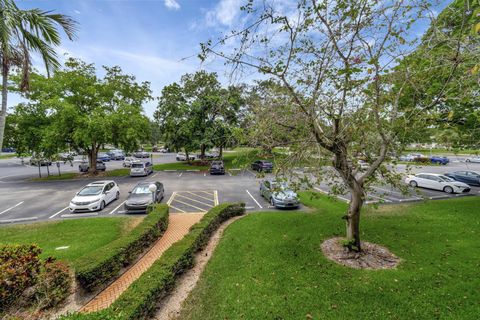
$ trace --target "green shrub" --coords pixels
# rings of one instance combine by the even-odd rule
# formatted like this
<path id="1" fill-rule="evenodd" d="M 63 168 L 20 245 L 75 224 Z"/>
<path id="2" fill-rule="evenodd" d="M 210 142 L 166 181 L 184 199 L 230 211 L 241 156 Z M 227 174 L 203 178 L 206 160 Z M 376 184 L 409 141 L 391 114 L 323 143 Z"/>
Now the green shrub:
<path id="1" fill-rule="evenodd" d="M 44 309 L 52 307 L 56 305 L 68 297 L 72 283 L 72 278 L 68 267 L 65 263 L 53 260 L 54 259 L 47 259 L 43 266 L 39 275 L 37 283 L 34 290 L 34 296 L 36 303 L 36 307 L 39 309 Z"/>
<path id="2" fill-rule="evenodd" d="M 213 232 L 219 227 L 221 223 L 235 216 L 243 215 L 245 211 L 244 204 L 237 203 L 233 204 L 224 203 L 211 209 L 198 223 L 192 226 L 188 234 L 182 239 L 174 244 L 164 252 L 162 256 L 113 303 L 109 308 L 99 312 L 84 314 L 73 314 L 60 318 L 66 320 L 82 320 L 86 319 L 93 320 L 136 319 L 147 319 L 154 311 L 158 300 L 170 292 L 174 285 L 176 277 L 193 266 L 194 260 L 194 254 L 205 246 Z"/>
<path id="3" fill-rule="evenodd" d="M 35 284 L 42 265 L 40 258 L 41 250 L 38 246 L 33 244 L 31 245 L 0 245 L 0 313 L 7 308 L 20 297 L 25 290 Z"/>
<path id="4" fill-rule="evenodd" d="M 81 287 L 88 291 L 106 284 L 116 277 L 122 268 L 128 265 L 142 252 L 160 237 L 166 229 L 168 224 L 168 206 L 163 204 L 157 204 L 149 207 L 149 213 L 142 222 L 127 235 L 116 240 L 99 249 L 92 252 L 82 257 L 75 265 L 75 276 Z"/>

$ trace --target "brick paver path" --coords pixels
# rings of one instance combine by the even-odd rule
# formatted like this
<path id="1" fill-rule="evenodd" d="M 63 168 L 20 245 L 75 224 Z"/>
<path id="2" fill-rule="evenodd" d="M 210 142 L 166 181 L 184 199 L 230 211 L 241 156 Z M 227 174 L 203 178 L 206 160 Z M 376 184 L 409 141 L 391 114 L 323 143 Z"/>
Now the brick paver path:
<path id="1" fill-rule="evenodd" d="M 179 214 L 170 215 L 168 228 L 164 234 L 146 254 L 135 264 L 111 284 L 80 309 L 80 312 L 88 313 L 104 309 L 108 307 L 144 272 L 174 243 L 183 238 L 188 232 L 190 227 L 201 219 L 204 213 L 183 213 Z"/>

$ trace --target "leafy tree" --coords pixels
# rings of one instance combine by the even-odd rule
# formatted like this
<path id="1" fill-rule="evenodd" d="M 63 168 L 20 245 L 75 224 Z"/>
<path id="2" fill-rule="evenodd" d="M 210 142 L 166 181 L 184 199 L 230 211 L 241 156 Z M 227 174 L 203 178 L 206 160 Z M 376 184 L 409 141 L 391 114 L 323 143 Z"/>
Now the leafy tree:
<path id="1" fill-rule="evenodd" d="M 233 140 L 233 129 L 237 124 L 237 118 L 238 112 L 243 103 L 242 96 L 242 88 L 236 87 L 222 88 L 215 73 L 208 73 L 203 70 L 194 74 L 187 74 L 182 77 L 180 84 L 174 83 L 163 89 L 154 117 L 159 124 L 164 135 L 165 141 L 169 147 L 176 150 L 183 149 L 188 153 L 199 148 L 203 157 L 207 148 L 213 146 L 218 146 L 221 150 Z"/>
<path id="2" fill-rule="evenodd" d="M 290 6 L 276 6 L 274 2 L 250 0 L 243 8 L 245 15 L 242 19 L 245 27 L 231 32 L 216 42 L 210 41 L 203 43 L 200 58 L 204 59 L 209 55 L 217 56 L 232 64 L 234 70 L 256 69 L 260 74 L 275 78 L 287 91 L 293 105 L 278 106 L 277 113 L 287 111 L 302 117 L 304 121 L 292 122 L 296 133 L 303 133 L 303 138 L 295 143 L 297 151 L 304 150 L 305 157 L 317 156 L 317 168 L 321 168 L 326 161 L 331 162 L 339 187 L 347 189 L 350 194 L 349 207 L 345 215 L 347 240 L 345 245 L 351 251 L 361 251 L 360 230 L 360 213 L 366 199 L 366 190 L 380 175 L 383 181 L 395 182 L 399 176 L 384 166 L 387 154 L 401 146 L 403 142 L 400 138 L 416 123 L 421 122 L 421 112 L 438 103 L 438 99 L 431 99 L 427 105 L 409 104 L 413 108 L 419 108 L 413 112 L 403 109 L 400 102 L 408 93 L 403 90 L 404 86 L 392 87 L 393 77 L 401 77 L 395 66 L 419 44 L 413 28 L 429 16 L 429 1 L 423 0 L 412 3 L 404 1 L 361 0 L 351 1 L 299 0 Z M 471 49 L 465 39 L 455 36 L 443 39 L 451 44 L 455 43 L 458 51 Z M 364 158 L 370 166 L 363 171 L 358 163 L 358 157 Z M 453 69 L 457 63 L 446 62 L 445 67 Z M 461 18 L 465 21 L 472 12 L 463 12 Z M 417 75 L 403 76 L 404 83 Z M 223 46 L 227 43 L 238 43 L 232 50 L 232 46 Z M 445 83 L 451 82 L 453 78 L 446 78 Z"/>
<path id="3" fill-rule="evenodd" d="M 61 39 L 58 27 L 64 31 L 70 40 L 74 38 L 76 30 L 76 22 L 68 16 L 54 13 L 50 11 L 42 11 L 38 9 L 22 10 L 18 8 L 13 0 L 0 0 L 0 54 L 2 81 L 2 102 L 0 114 L 0 149 L 2 148 L 3 142 L 7 110 L 8 79 L 11 68 L 19 68 L 21 76 L 20 89 L 25 91 L 29 86 L 29 77 L 31 66 L 31 52 L 38 53 L 42 59 L 46 68 L 48 75 L 60 65 L 53 47 L 60 45 Z"/>
<path id="4" fill-rule="evenodd" d="M 45 110 L 50 123 L 40 136 L 45 142 L 40 144 L 44 152 L 58 150 L 69 147 L 78 151 L 86 151 L 89 161 L 90 172 L 95 173 L 97 154 L 103 144 L 111 143 L 121 147 L 128 153 L 138 148 L 140 142 L 148 137 L 149 129 L 149 120 L 143 113 L 142 103 L 152 98 L 148 82 L 138 84 L 134 76 L 123 74 L 120 67 L 104 67 L 106 74 L 102 79 L 98 79 L 94 66 L 75 59 L 69 58 L 63 69 L 57 71 L 49 78 L 36 74 L 32 75 L 30 91 L 24 96 L 31 101 L 25 107 L 27 115 L 34 115 L 36 109 Z"/>

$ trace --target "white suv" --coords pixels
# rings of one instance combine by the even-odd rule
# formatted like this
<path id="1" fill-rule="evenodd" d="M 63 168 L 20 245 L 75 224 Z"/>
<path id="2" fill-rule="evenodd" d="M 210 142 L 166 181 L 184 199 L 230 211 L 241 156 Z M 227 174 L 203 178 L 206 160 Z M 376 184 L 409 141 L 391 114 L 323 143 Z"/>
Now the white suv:
<path id="1" fill-rule="evenodd" d="M 84 187 L 80 190 L 70 202 L 69 207 L 70 212 L 90 212 L 94 211 L 103 210 L 106 205 L 115 200 L 119 199 L 120 195 L 120 191 L 118 185 L 113 181 L 97 181 L 89 184 Z"/>

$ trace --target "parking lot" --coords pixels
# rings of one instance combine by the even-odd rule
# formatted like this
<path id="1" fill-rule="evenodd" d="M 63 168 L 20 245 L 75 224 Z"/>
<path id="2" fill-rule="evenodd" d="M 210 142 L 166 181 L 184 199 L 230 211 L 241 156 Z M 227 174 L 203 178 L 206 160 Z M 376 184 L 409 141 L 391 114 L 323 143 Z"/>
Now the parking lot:
<path id="1" fill-rule="evenodd" d="M 215 177 L 200 171 L 166 171 L 156 172 L 148 177 L 123 177 L 50 181 L 37 182 L 29 180 L 3 180 L 4 183 L 0 183 L 0 223 L 8 223 L 65 219 L 77 217 L 123 215 L 123 205 L 130 191 L 139 181 L 159 181 L 163 183 L 165 188 L 165 196 L 162 202 L 171 205 L 171 213 L 187 212 L 188 213 L 205 212 L 219 203 L 240 201 L 245 203 L 247 210 L 259 210 L 272 209 L 267 201 L 259 196 L 259 181 L 253 172 L 246 170 Z M 78 191 L 85 185 L 96 180 L 108 180 L 115 180 L 120 188 L 120 199 L 110 203 L 103 211 L 90 213 L 70 213 L 68 209 L 69 202 Z"/>
<path id="2" fill-rule="evenodd" d="M 48 221 L 88 216 L 103 216 L 124 215 L 123 206 L 128 194 L 139 181 L 161 181 L 165 187 L 165 196 L 162 202 L 170 205 L 171 213 L 192 213 L 205 212 L 217 204 L 225 202 L 244 202 L 248 211 L 273 210 L 269 203 L 260 196 L 259 189 L 260 180 L 253 171 L 247 170 L 232 170 L 221 176 L 212 176 L 205 172 L 192 170 L 188 171 L 166 171 L 156 172 L 148 177 L 139 178 L 125 177 L 49 181 L 35 182 L 30 179 L 35 176 L 36 167 L 26 167 L 12 161 L 8 162 L 4 160 L 0 163 L 0 224 L 41 221 Z M 94 180 L 116 180 L 121 190 L 120 199 L 113 202 L 100 212 L 73 214 L 69 212 L 68 207 L 69 202 L 78 191 L 85 185 Z M 480 195 L 480 187 L 473 187 L 469 194 L 449 194 L 439 191 L 424 189 L 411 189 L 407 195 L 389 186 L 375 184 L 369 192 L 367 198 L 367 203 L 398 203 L 431 199 L 441 199 L 453 197 Z M 458 162 L 443 166 L 413 167 L 412 172 L 431 172 L 442 173 L 459 170 L 473 170 L 480 171 L 480 164 L 469 164 Z M 330 189 L 327 183 L 321 183 L 313 188 L 318 191 L 324 193 L 329 193 Z M 121 161 L 114 162 L 110 161 L 107 168 L 121 167 Z M 337 195 L 343 201 L 349 201 L 349 194 Z M 400 166 L 396 169 L 401 172 L 405 167 Z M 170 162 L 171 158 L 165 157 L 165 162 Z"/>

